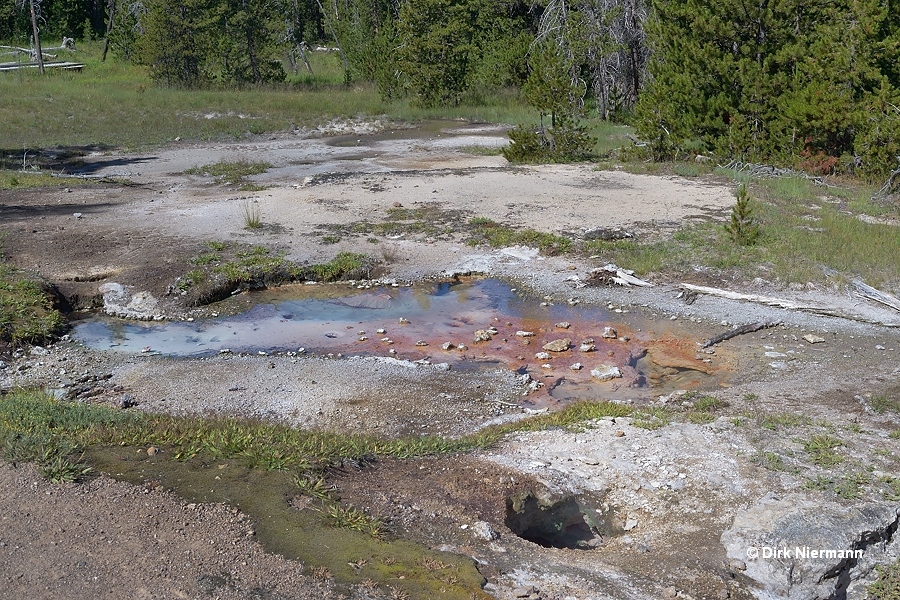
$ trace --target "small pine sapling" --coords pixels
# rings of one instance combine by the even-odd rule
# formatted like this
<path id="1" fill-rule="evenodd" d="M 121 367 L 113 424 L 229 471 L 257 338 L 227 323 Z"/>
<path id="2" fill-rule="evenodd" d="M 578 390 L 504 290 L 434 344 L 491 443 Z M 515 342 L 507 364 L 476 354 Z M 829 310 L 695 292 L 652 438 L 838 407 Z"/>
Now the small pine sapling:
<path id="1" fill-rule="evenodd" d="M 737 200 L 735 205 L 732 210 L 730 222 L 725 225 L 725 229 L 735 243 L 745 246 L 750 246 L 756 243 L 759 236 L 759 224 L 752 214 L 751 197 L 746 185 L 741 185 L 738 189 L 736 196 Z"/>

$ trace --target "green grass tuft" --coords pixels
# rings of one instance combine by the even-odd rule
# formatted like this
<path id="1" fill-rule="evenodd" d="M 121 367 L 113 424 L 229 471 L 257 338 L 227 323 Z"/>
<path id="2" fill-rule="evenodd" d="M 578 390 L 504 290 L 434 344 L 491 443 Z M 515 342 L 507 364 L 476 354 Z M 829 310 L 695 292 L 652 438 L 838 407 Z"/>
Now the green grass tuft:
<path id="1" fill-rule="evenodd" d="M 819 466 L 826 467 L 831 467 L 841 463 L 844 459 L 836 452 L 837 448 L 843 445 L 842 441 L 835 437 L 825 434 L 813 435 L 810 439 L 803 442 L 804 449 L 811 457 L 813 463 Z"/>
<path id="2" fill-rule="evenodd" d="M 0 343 L 19 345 L 27 343 L 39 343 L 60 331 L 64 323 L 62 315 L 54 309 L 51 295 L 46 285 L 38 279 L 24 272 L 12 268 L 0 262 Z"/>
<path id="3" fill-rule="evenodd" d="M 900 560 L 887 565 L 877 565 L 876 569 L 878 576 L 877 581 L 867 587 L 867 591 L 871 600 L 896 600 L 900 599 Z"/>
<path id="4" fill-rule="evenodd" d="M 194 167 L 185 171 L 186 174 L 206 175 L 215 178 L 217 182 L 235 186 L 242 190 L 254 191 L 262 189 L 247 182 L 245 178 L 264 173 L 273 166 L 266 162 L 252 162 L 242 161 L 229 162 L 225 161 L 207 165 Z"/>

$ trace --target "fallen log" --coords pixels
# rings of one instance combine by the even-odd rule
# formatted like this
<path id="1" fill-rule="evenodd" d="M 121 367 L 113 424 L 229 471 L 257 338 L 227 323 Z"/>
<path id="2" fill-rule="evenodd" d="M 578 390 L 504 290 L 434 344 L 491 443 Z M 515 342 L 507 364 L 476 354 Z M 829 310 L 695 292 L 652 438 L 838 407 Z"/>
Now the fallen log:
<path id="1" fill-rule="evenodd" d="M 900 322 L 890 322 L 882 320 L 867 318 L 860 315 L 849 314 L 841 309 L 818 305 L 802 304 L 794 301 L 761 295 L 743 294 L 722 289 L 683 283 L 679 287 L 700 293 L 729 299 L 746 301 L 764 304 L 770 306 L 792 310 L 796 310 L 872 324 L 890 327 L 900 327 Z"/>
<path id="2" fill-rule="evenodd" d="M 762 329 L 774 327 L 780 324 L 779 320 L 769 322 L 759 322 L 741 326 L 708 339 L 701 344 L 701 348 L 706 348 L 737 336 L 758 331 Z"/>
<path id="3" fill-rule="evenodd" d="M 682 288 L 700 293 L 736 300 L 741 300 L 754 302 L 787 309 L 819 309 L 828 310 L 824 308 L 812 305 L 802 305 L 793 301 L 769 296 L 752 294 L 744 294 L 723 289 L 682 283 Z"/>
<path id="4" fill-rule="evenodd" d="M 872 287 L 857 279 L 850 282 L 857 291 L 858 295 L 880 303 L 896 310 L 900 312 L 900 299 Z"/>

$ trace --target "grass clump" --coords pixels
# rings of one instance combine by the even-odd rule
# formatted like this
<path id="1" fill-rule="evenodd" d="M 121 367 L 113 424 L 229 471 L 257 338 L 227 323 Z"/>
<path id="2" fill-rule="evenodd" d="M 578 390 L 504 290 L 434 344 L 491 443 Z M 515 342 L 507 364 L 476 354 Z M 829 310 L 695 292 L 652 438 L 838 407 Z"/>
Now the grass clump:
<path id="1" fill-rule="evenodd" d="M 470 244 L 486 243 L 492 247 L 503 247 L 517 245 L 536 247 L 543 253 L 549 255 L 565 254 L 573 249 L 573 243 L 571 239 L 551 233 L 540 232 L 533 229 L 518 229 L 501 225 L 489 219 L 476 217 L 469 221 L 473 236 L 470 240 Z"/>
<path id="2" fill-rule="evenodd" d="M 876 568 L 878 575 L 877 581 L 867 587 L 867 591 L 871 600 L 896 600 L 900 599 L 900 559 L 889 565 L 877 565 Z"/>
<path id="3" fill-rule="evenodd" d="M 774 413 L 772 414 L 764 414 L 757 417 L 757 423 L 760 427 L 771 430 L 775 430 L 781 427 L 796 427 L 810 424 L 811 420 L 806 416 L 793 413 Z"/>
<path id="4" fill-rule="evenodd" d="M 207 165 L 194 167 L 186 170 L 184 174 L 203 175 L 213 177 L 218 183 L 234 186 L 246 191 L 257 191 L 264 188 L 246 182 L 247 177 L 264 173 L 273 166 L 267 162 L 253 162 L 242 160 L 233 162 L 223 161 Z"/>
<path id="5" fill-rule="evenodd" d="M 0 190 L 8 190 L 53 187 L 71 187 L 87 185 L 92 185 L 97 183 L 88 179 L 75 177 L 62 179 L 53 175 L 52 173 L 43 171 L 21 171 L 0 169 Z"/>
<path id="6" fill-rule="evenodd" d="M 191 260 L 192 263 L 196 265 L 201 266 L 207 265 L 213 263 L 219 262 L 222 259 L 218 253 L 205 253 Z"/>
<path id="7" fill-rule="evenodd" d="M 785 462 L 783 457 L 779 454 L 774 452 L 761 452 L 753 458 L 753 462 L 769 470 L 784 472 L 797 472 L 796 468 L 791 467 Z"/>
<path id="8" fill-rule="evenodd" d="M 655 407 L 645 410 L 638 411 L 633 414 L 633 419 L 632 423 L 634 426 L 649 430 L 656 430 L 668 425 L 672 422 L 673 415 L 670 411 L 664 408 Z"/>
<path id="9" fill-rule="evenodd" d="M 315 280 L 326 281 L 333 281 L 341 279 L 348 279 L 361 278 L 364 274 L 368 278 L 369 264 L 369 259 L 366 255 L 352 252 L 341 252 L 330 261 L 326 263 L 313 265 L 309 268 Z"/>
<path id="10" fill-rule="evenodd" d="M 384 526 L 380 519 L 372 517 L 353 507 L 347 507 L 336 503 L 327 507 L 326 512 L 327 516 L 331 521 L 333 526 L 361 532 L 376 538 L 380 538 L 384 533 Z"/>
<path id="11" fill-rule="evenodd" d="M 0 344 L 7 344 L 15 346 L 28 343 L 38 343 L 60 331 L 64 323 L 62 315 L 54 309 L 52 296 L 47 285 L 35 277 L 0 262 Z"/>
<path id="12" fill-rule="evenodd" d="M 825 467 L 831 467 L 841 463 L 843 459 L 836 451 L 839 447 L 843 445 L 842 441 L 836 437 L 825 434 L 813 435 L 810 439 L 803 442 L 804 450 L 810 455 L 812 462 L 818 466 Z"/>
<path id="13" fill-rule="evenodd" d="M 891 412 L 900 413 L 900 399 L 896 398 L 891 398 L 886 395 L 882 394 L 881 395 L 873 396 L 870 402 L 871 409 L 880 415 L 886 412 Z"/>
<path id="14" fill-rule="evenodd" d="M 854 500 L 858 499 L 863 495 L 863 486 L 870 484 L 870 479 L 868 475 L 864 473 L 856 473 L 843 478 L 835 487 L 834 491 L 837 496 L 845 500 Z"/>
<path id="15" fill-rule="evenodd" d="M 237 290 L 266 288 L 296 281 L 330 281 L 367 278 L 376 262 L 366 255 L 346 252 L 340 253 L 332 260 L 322 264 L 305 265 L 287 259 L 284 251 L 275 252 L 263 246 L 242 246 L 230 247 L 223 243 L 211 242 L 206 245 L 216 251 L 200 254 L 191 261 L 197 268 L 188 271 L 176 280 L 175 288 L 189 295 L 187 303 L 197 305 L 206 305 L 228 297 Z"/>
<path id="16" fill-rule="evenodd" d="M 262 219 L 261 210 L 258 202 L 256 201 L 246 200 L 242 206 L 243 219 L 245 228 L 254 230 L 262 227 Z"/>
<path id="17" fill-rule="evenodd" d="M 691 394 L 685 394 L 682 399 L 691 403 L 692 405 L 684 417 L 688 422 L 696 424 L 707 424 L 713 422 L 716 418 L 715 413 L 729 405 L 727 401 L 718 398 L 712 395 L 701 395 L 695 393 Z"/>

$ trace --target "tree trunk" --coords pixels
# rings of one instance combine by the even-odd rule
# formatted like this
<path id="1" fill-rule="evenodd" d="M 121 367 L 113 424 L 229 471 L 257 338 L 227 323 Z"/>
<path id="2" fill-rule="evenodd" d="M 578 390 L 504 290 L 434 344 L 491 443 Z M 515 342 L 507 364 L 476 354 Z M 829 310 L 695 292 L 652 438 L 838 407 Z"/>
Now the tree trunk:
<path id="1" fill-rule="evenodd" d="M 116 0 L 109 0 L 108 9 L 108 19 L 105 38 L 101 57 L 101 62 L 105 62 L 109 46 L 109 37 L 113 28 Z"/>
<path id="2" fill-rule="evenodd" d="M 44 75 L 44 67 L 43 58 L 36 15 L 35 4 L 35 0 L 30 0 L 30 11 L 33 30 L 33 34 L 36 58 L 38 63 L 39 72 Z"/>
<path id="3" fill-rule="evenodd" d="M 314 74 L 312 69 L 306 53 L 303 47 L 303 43 L 297 45 L 297 49 L 302 59 L 309 74 Z"/>

